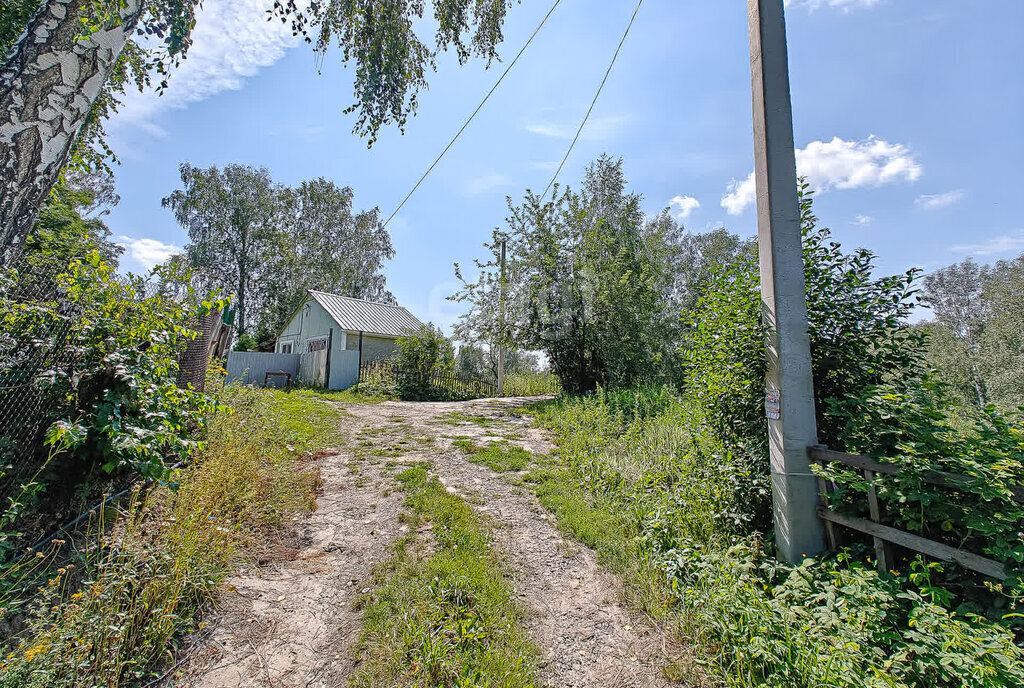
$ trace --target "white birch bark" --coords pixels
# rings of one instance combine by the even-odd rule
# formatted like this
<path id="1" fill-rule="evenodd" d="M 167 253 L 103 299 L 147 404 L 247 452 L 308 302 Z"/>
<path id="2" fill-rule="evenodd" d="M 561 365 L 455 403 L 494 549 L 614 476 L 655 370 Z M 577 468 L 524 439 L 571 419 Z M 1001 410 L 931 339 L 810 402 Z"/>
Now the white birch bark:
<path id="1" fill-rule="evenodd" d="M 79 18 L 90 0 L 45 0 L 0 66 L 0 267 L 10 266 L 18 254 L 64 164 L 93 104 L 98 97 L 128 39 L 136 28 L 144 8 L 144 0 L 123 0 L 119 23 L 80 39 L 82 28 Z"/>

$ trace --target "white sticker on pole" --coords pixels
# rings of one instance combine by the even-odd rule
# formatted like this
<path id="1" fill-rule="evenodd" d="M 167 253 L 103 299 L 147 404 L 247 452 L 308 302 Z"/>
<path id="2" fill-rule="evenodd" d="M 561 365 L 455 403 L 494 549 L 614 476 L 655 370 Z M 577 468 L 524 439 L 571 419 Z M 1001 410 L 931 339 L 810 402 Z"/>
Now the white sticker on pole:
<path id="1" fill-rule="evenodd" d="M 776 391 L 767 391 L 765 397 L 765 409 L 766 417 L 771 420 L 776 420 L 780 419 L 781 413 L 780 394 Z"/>

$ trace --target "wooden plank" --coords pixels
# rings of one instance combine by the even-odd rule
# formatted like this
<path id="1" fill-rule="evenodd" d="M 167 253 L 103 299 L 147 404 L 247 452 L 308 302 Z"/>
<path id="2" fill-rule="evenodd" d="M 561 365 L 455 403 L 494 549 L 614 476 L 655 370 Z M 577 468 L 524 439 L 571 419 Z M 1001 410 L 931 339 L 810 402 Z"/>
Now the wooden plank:
<path id="1" fill-rule="evenodd" d="M 898 467 L 892 464 L 883 464 L 867 456 L 850 454 L 836 451 L 821 447 L 808 447 L 808 456 L 813 461 L 829 463 L 838 463 L 848 466 L 887 475 L 893 475 L 899 472 Z M 939 471 L 925 471 L 921 476 L 923 482 L 953 489 L 962 489 L 962 485 L 973 480 L 968 476 Z M 1024 504 L 1024 486 L 1012 486 L 1013 500 Z"/>
<path id="2" fill-rule="evenodd" d="M 878 568 L 883 574 L 889 570 L 890 558 L 887 543 L 883 538 L 877 536 L 873 536 L 873 543 L 876 554 Z M 869 488 L 867 494 L 870 516 L 872 523 L 881 524 L 881 514 L 880 507 L 875 488 L 873 484 Z M 864 477 L 869 483 L 873 481 L 875 475 L 873 471 L 866 469 L 863 472 Z"/>
<path id="3" fill-rule="evenodd" d="M 818 507 L 818 516 L 828 522 L 832 522 L 887 541 L 944 561 L 950 561 L 998 580 L 1005 580 L 1007 576 L 1005 567 L 999 562 L 909 533 L 895 528 L 874 523 L 866 519 L 840 514 L 823 507 Z"/>
<path id="4" fill-rule="evenodd" d="M 834 552 L 838 551 L 839 546 L 838 535 L 837 531 L 833 523 L 825 520 L 826 543 L 830 551 Z M 830 490 L 829 484 L 824 478 L 819 476 L 818 480 L 819 484 L 819 490 L 823 503 Z"/>

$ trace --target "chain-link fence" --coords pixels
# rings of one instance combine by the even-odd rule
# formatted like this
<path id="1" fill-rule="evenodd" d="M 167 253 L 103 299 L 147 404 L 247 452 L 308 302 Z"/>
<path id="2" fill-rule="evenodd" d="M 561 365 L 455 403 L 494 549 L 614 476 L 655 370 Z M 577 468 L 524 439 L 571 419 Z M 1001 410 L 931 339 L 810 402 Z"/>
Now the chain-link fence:
<path id="1" fill-rule="evenodd" d="M 31 479 L 42 463 L 44 434 L 52 421 L 49 411 L 59 402 L 54 396 L 59 393 L 47 383 L 53 372 L 73 365 L 75 354 L 68 342 L 72 324 L 79 315 L 78 308 L 63 293 L 59 276 L 67 270 L 67 262 L 36 260 L 20 265 L 0 276 L 0 359 L 0 495 L 6 496 L 14 486 Z"/>
<path id="2" fill-rule="evenodd" d="M 72 389 L 84 363 L 76 332 L 89 324 L 82 301 L 68 290 L 76 289 L 76 280 L 68 279 L 69 263 L 65 260 L 46 259 L 37 255 L 0 274 L 0 499 L 9 496 L 17 487 L 32 479 L 46 461 L 45 433 L 67 406 L 68 385 L 57 383 L 59 379 L 70 382 Z M 183 353 L 183 373 L 179 383 L 201 388 L 206 365 L 211 327 L 218 322 L 219 312 L 190 325 L 202 333 Z M 124 288 L 119 296 L 139 303 L 156 294 L 160 287 L 133 276 L 113 274 L 106 278 Z"/>

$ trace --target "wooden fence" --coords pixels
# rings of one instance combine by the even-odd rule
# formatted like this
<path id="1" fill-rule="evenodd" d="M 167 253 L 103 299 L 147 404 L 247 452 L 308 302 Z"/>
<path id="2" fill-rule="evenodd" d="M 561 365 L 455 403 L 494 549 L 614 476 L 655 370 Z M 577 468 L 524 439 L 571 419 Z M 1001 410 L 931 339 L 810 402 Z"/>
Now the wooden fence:
<path id="1" fill-rule="evenodd" d="M 871 485 L 867 492 L 869 519 L 841 514 L 831 510 L 824 505 L 818 506 L 818 515 L 825 523 L 829 547 L 834 551 L 838 545 L 837 525 L 872 536 L 878 567 L 882 571 L 888 570 L 893 560 L 891 543 L 940 560 L 952 562 L 987 576 L 1001 580 L 1007 577 L 1006 567 L 1000 562 L 892 527 L 881 524 L 882 512 L 875 488 Z M 893 464 L 883 464 L 869 457 L 833 451 L 823 447 L 810 447 L 807 454 L 812 462 L 820 464 L 838 464 L 859 470 L 867 482 L 873 481 L 876 475 L 895 475 L 900 469 Z M 922 482 L 955 490 L 960 489 L 972 480 L 967 476 L 937 471 L 928 471 L 920 475 Z M 835 484 L 819 476 L 819 484 L 823 499 L 835 489 Z M 1024 486 L 1013 487 L 1015 502 L 1024 503 Z"/>
<path id="2" fill-rule="evenodd" d="M 453 371 L 433 371 L 428 375 L 415 371 L 404 369 L 391 359 L 386 359 L 363 364 L 359 369 L 359 383 L 374 382 L 388 382 L 396 385 L 403 384 L 411 386 L 419 385 L 424 388 L 432 388 L 446 392 L 452 397 L 467 398 L 493 397 L 497 395 L 497 388 L 495 384 L 483 379 L 461 375 Z"/>

